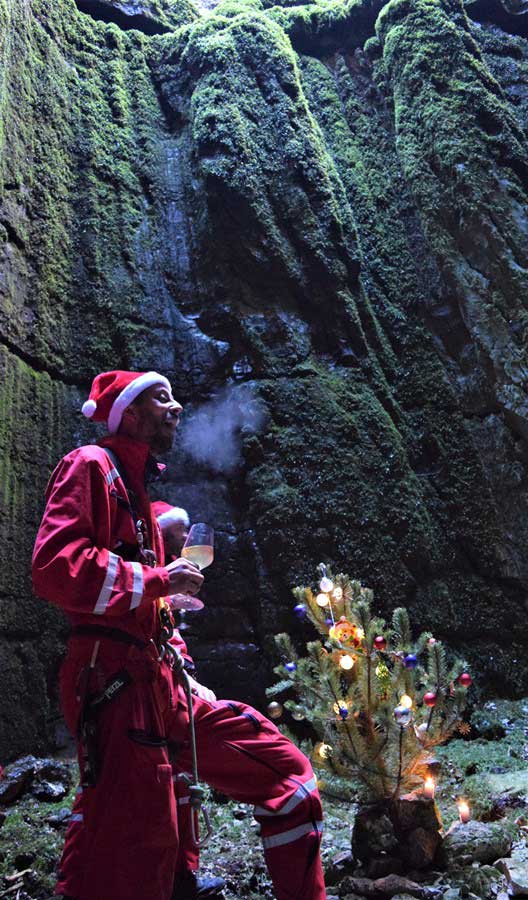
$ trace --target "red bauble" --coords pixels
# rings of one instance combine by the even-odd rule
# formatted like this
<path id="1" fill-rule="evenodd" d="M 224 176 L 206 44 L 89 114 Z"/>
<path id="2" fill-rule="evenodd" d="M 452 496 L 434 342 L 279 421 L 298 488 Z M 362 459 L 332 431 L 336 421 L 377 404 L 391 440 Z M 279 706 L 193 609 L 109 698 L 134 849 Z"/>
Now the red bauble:
<path id="1" fill-rule="evenodd" d="M 436 705 L 437 699 L 437 695 L 433 692 L 428 692 L 424 694 L 423 701 L 426 706 L 432 708 Z"/>
<path id="2" fill-rule="evenodd" d="M 468 673 L 463 673 L 459 676 L 458 680 L 459 684 L 460 684 L 464 687 L 468 688 L 471 686 L 472 682 L 472 678 L 470 674 Z"/>
<path id="3" fill-rule="evenodd" d="M 374 646 L 376 650 L 380 651 L 384 651 L 387 645 L 387 641 L 385 637 L 383 636 L 377 636 L 374 640 Z"/>

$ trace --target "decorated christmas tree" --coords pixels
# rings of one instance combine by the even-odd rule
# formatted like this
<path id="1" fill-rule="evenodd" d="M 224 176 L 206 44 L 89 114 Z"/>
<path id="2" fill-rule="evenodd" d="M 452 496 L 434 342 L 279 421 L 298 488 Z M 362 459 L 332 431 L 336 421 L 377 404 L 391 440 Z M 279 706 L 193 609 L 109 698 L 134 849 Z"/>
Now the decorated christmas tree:
<path id="1" fill-rule="evenodd" d="M 463 733 L 468 727 L 462 718 L 471 678 L 463 661 L 455 660 L 448 665 L 443 644 L 427 631 L 413 639 L 408 612 L 403 606 L 394 610 L 391 625 L 372 613 L 373 592 L 345 574 L 332 575 L 321 563 L 319 567 L 318 588 L 299 587 L 294 590 L 296 616 L 310 619 L 321 637 L 306 645 L 307 655 L 299 655 L 291 638 L 285 633 L 275 637 L 283 662 L 274 669 L 280 680 L 267 692 L 277 698 L 268 705 L 269 715 L 279 719 L 286 709 L 296 721 L 309 721 L 316 739 L 312 751 L 314 767 L 325 769 L 327 777 L 339 780 L 352 776 L 363 786 L 365 801 L 393 803 L 403 794 L 413 791 L 425 798 L 434 797 L 434 785 L 427 768 L 434 746 L 445 741 L 456 731 Z"/>

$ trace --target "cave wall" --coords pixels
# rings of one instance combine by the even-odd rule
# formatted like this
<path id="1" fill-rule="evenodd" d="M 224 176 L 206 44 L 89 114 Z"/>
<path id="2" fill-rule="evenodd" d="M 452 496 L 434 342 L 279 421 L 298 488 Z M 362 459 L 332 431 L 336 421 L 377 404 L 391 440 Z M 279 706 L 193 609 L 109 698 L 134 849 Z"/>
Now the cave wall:
<path id="1" fill-rule="evenodd" d="M 156 492 L 216 526 L 217 560 L 206 581 L 207 612 L 193 617 L 189 638 L 203 678 L 224 694 L 259 701 L 270 675 L 272 633 L 293 626 L 291 586 L 312 578 L 320 558 L 373 586 L 381 613 L 405 602 L 419 628 L 430 628 L 467 656 L 486 689 L 513 694 L 526 691 L 526 489 L 527 183 L 528 48 L 523 17 L 483 1 L 463 7 L 457 0 L 391 0 L 387 4 L 336 1 L 274 6 L 267 0 L 121 2 L 117 0 L 0 0 L 0 314 L 2 517 L 0 524 L 1 645 L 0 756 L 44 748 L 52 740 L 56 703 L 56 676 L 66 631 L 61 614 L 31 596 L 28 569 L 47 476 L 63 451 L 95 437 L 78 412 L 93 375 L 104 368 L 154 368 L 166 373 L 191 416 L 226 390 L 244 418 L 250 396 L 260 409 L 260 427 L 237 427 L 243 457 L 233 468 L 193 459 L 180 441 L 168 458 L 168 479 Z"/>

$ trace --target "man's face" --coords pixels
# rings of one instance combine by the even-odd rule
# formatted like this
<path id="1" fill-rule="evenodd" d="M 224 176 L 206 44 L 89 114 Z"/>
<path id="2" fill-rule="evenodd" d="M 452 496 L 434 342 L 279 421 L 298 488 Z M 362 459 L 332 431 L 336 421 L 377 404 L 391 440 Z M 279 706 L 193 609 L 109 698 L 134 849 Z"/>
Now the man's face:
<path id="1" fill-rule="evenodd" d="M 160 522 L 166 555 L 169 556 L 179 557 L 188 534 L 188 530 L 187 526 L 183 520 L 177 520 L 166 523 Z"/>
<path id="2" fill-rule="evenodd" d="M 171 391 L 164 385 L 160 383 L 151 386 L 141 393 L 125 413 L 123 420 L 127 433 L 137 440 L 147 444 L 153 453 L 157 454 L 167 452 L 172 446 L 182 407 L 173 397 Z"/>

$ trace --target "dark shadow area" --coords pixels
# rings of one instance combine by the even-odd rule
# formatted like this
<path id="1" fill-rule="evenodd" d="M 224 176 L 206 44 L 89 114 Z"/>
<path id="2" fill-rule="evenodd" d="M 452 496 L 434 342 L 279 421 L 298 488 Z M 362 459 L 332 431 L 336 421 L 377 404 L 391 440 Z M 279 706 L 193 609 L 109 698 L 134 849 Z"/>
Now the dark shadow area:
<path id="1" fill-rule="evenodd" d="M 124 30 L 130 30 L 135 29 L 147 35 L 152 35 L 170 33 L 171 29 L 145 15 L 138 14 L 134 15 L 129 15 L 117 8 L 108 5 L 100 0 L 76 0 L 76 4 L 80 12 L 87 14 L 100 21 L 108 23 L 113 23 Z"/>

